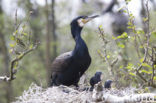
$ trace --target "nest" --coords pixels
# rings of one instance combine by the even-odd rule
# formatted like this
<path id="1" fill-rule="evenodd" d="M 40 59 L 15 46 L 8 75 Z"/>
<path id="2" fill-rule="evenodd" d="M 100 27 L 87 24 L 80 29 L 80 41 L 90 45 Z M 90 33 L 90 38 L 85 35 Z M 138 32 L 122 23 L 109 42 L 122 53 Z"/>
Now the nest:
<path id="1" fill-rule="evenodd" d="M 46 89 L 36 85 L 33 82 L 27 91 L 24 91 L 22 96 L 17 97 L 17 100 L 14 102 L 12 103 L 98 103 L 96 102 L 101 103 L 137 103 L 142 100 L 143 97 L 147 97 L 145 98 L 154 102 L 153 97 L 156 96 L 156 94 L 149 93 L 139 94 L 135 94 L 135 89 L 133 88 L 126 88 L 121 90 L 113 89 L 109 90 L 107 89 L 103 89 L 103 88 L 100 83 L 98 83 L 93 91 L 94 92 L 92 92 L 88 90 L 84 91 L 80 91 L 75 89 L 71 87 L 64 86 L 52 87 Z"/>

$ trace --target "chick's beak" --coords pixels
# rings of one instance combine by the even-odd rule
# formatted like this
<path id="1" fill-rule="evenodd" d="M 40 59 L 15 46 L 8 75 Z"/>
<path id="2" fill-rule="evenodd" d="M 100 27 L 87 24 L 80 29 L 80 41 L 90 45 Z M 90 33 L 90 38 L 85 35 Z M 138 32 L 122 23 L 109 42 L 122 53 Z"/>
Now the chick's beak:
<path id="1" fill-rule="evenodd" d="M 81 21 L 85 24 L 95 18 L 99 17 L 99 15 L 94 15 L 96 16 L 91 16 L 86 18 Z"/>

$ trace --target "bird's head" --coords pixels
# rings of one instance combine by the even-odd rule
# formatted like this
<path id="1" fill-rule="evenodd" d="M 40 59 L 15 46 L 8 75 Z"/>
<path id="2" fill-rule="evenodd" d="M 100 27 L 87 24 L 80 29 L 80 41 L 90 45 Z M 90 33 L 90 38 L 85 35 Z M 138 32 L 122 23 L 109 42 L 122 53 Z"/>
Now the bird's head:
<path id="1" fill-rule="evenodd" d="M 113 81 L 111 80 L 107 80 L 104 85 L 105 88 L 111 88 L 111 85 Z"/>
<path id="2" fill-rule="evenodd" d="M 97 72 L 96 71 L 95 76 L 101 76 L 102 74 L 102 72 Z"/>
<path id="3" fill-rule="evenodd" d="M 100 79 L 101 81 L 102 77 L 102 72 L 98 71 L 100 72 L 96 72 L 95 75 L 95 77 Z"/>
<path id="4" fill-rule="evenodd" d="M 70 23 L 71 27 L 71 31 L 74 38 L 76 37 L 74 36 L 78 34 L 76 33 L 80 33 L 83 27 L 86 23 L 99 16 L 100 15 L 96 15 L 94 16 L 80 16 L 72 20 L 71 25 Z"/>

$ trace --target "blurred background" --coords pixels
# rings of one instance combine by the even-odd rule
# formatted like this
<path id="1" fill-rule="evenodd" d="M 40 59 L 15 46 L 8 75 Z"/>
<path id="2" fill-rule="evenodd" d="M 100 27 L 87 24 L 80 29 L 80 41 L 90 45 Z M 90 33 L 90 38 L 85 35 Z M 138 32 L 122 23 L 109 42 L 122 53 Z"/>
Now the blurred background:
<path id="1" fill-rule="evenodd" d="M 99 56 L 98 51 L 103 48 L 102 42 L 99 36 L 98 27 L 101 26 L 109 39 L 110 41 L 113 35 L 114 36 L 120 35 L 124 32 L 126 32 L 126 29 L 122 30 L 119 30 L 115 27 L 119 27 L 123 25 L 126 27 L 128 20 L 128 15 L 125 13 L 120 14 L 119 9 L 125 6 L 126 4 L 125 0 L 119 0 L 112 5 L 108 11 L 106 11 L 114 0 L 0 0 L 0 76 L 9 75 L 9 64 L 12 59 L 11 55 L 9 51 L 10 49 L 9 45 L 11 41 L 9 36 L 13 35 L 14 30 L 15 26 L 15 13 L 17 9 L 17 15 L 18 21 L 25 21 L 25 19 L 29 14 L 32 10 L 29 21 L 28 20 L 27 25 L 30 30 L 33 42 L 40 41 L 41 43 L 38 48 L 38 49 L 29 54 L 30 55 L 25 56 L 23 60 L 19 62 L 19 69 L 16 75 L 16 79 L 11 82 L 6 82 L 0 81 L 0 103 L 9 103 L 15 100 L 15 97 L 20 96 L 24 90 L 27 90 L 32 82 L 47 88 L 47 81 L 49 81 L 49 65 L 53 60 L 57 56 L 62 53 L 67 52 L 73 50 L 75 43 L 71 35 L 70 26 L 70 22 L 76 17 L 82 15 L 87 15 L 102 14 L 100 17 L 86 24 L 82 32 L 82 36 L 86 43 L 89 49 L 90 54 L 92 58 L 92 62 L 86 74 L 89 79 L 97 71 L 103 71 L 103 81 L 111 78 L 108 71 L 108 66 L 104 59 Z M 113 67 L 118 71 L 115 72 L 122 72 L 121 74 L 117 75 L 121 82 L 120 86 L 124 86 L 126 87 L 131 85 L 131 78 L 123 76 L 126 72 L 119 70 L 123 68 L 121 64 L 123 64 L 125 58 L 129 60 L 134 64 L 137 59 L 136 53 L 133 53 L 134 47 L 130 46 L 127 47 L 127 54 L 123 55 L 118 53 L 123 50 L 122 46 L 119 50 L 113 41 L 111 42 L 108 47 L 108 58 L 113 58 L 109 60 L 111 61 L 115 58 L 122 58 L 118 60 L 118 64 Z M 129 10 L 135 17 L 134 23 L 137 28 L 144 28 L 142 21 L 142 17 L 144 16 L 144 12 L 145 6 L 142 4 L 147 0 L 131 0 L 127 6 Z M 154 19 L 155 18 L 156 2 L 155 0 L 149 0 L 149 6 L 151 14 L 151 21 L 154 28 L 156 23 Z M 124 57 L 118 57 L 122 55 Z M 155 39 L 153 37 L 153 42 Z"/>

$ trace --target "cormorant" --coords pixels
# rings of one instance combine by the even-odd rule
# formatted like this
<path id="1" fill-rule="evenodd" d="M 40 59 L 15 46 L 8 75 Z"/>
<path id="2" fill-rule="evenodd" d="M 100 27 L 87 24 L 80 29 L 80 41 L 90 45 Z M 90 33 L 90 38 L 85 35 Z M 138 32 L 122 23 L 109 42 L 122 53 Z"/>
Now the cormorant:
<path id="1" fill-rule="evenodd" d="M 72 21 L 70 25 L 71 27 L 71 33 L 76 43 L 74 50 L 66 53 L 62 54 L 56 58 L 53 62 L 51 66 L 52 70 L 52 74 L 51 76 L 52 80 L 51 82 L 51 86 L 65 85 L 67 86 L 74 85 L 78 87 L 78 83 L 80 78 L 83 74 L 88 68 L 91 62 L 91 57 L 90 57 L 88 49 L 86 44 L 82 38 L 81 37 L 81 32 L 83 28 L 84 24 L 85 24 L 91 20 L 99 16 L 97 15 L 89 17 L 87 16 L 80 16 L 76 18 Z"/>
<path id="2" fill-rule="evenodd" d="M 94 76 L 90 79 L 90 84 L 91 86 L 90 91 L 92 91 L 94 87 L 94 85 L 101 81 L 101 78 L 102 72 L 96 72 Z"/>
<path id="3" fill-rule="evenodd" d="M 108 7 L 102 12 L 102 16 L 103 15 L 107 13 L 110 13 L 111 15 L 112 18 L 113 16 L 113 20 L 111 24 L 112 28 L 112 31 L 115 36 L 119 36 L 123 33 L 128 31 L 127 28 L 128 19 L 126 15 L 124 14 L 122 10 L 115 12 L 113 11 L 113 7 L 117 4 L 118 4 L 117 0 L 112 0 Z"/>
<path id="4" fill-rule="evenodd" d="M 104 88 L 110 89 L 111 87 L 111 85 L 113 81 L 111 80 L 106 80 L 104 86 Z"/>
<path id="5" fill-rule="evenodd" d="M 103 14 L 110 12 L 114 12 L 112 10 L 115 4 L 118 4 L 117 0 L 112 0 L 110 4 L 108 6 L 102 13 Z"/>

